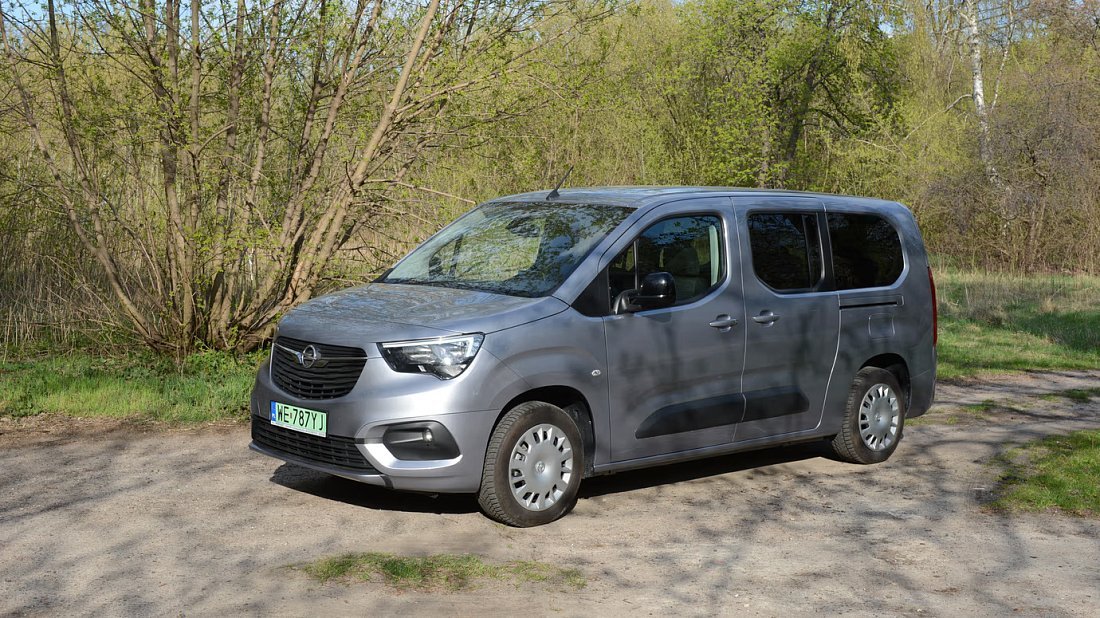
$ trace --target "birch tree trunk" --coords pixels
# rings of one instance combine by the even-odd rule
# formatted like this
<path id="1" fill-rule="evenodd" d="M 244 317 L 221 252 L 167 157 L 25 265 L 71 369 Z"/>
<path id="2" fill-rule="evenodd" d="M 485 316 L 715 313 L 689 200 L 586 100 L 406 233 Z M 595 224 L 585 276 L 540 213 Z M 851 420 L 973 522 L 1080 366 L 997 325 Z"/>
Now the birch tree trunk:
<path id="1" fill-rule="evenodd" d="M 978 126 L 978 136 L 979 156 L 987 179 L 993 186 L 1002 191 L 1007 187 L 996 166 L 991 147 L 990 109 L 986 102 L 984 79 L 983 50 L 983 42 L 980 29 L 978 0 L 962 0 L 959 10 L 962 29 L 971 70 L 972 95 Z"/>

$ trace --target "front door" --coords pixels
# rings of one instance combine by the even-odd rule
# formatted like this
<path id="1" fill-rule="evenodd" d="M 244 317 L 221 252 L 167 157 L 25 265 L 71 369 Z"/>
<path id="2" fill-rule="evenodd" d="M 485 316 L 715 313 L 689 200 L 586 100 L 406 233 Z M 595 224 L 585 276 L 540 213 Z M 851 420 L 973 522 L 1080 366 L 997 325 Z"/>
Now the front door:
<path id="1" fill-rule="evenodd" d="M 613 461 L 622 461 L 729 443 L 743 409 L 740 382 L 743 359 L 744 313 L 739 288 L 741 272 L 735 243 L 731 252 L 729 242 L 734 224 L 728 198 L 695 200 L 642 221 L 608 254 L 607 277 L 612 302 L 621 292 L 635 288 L 648 272 L 670 272 L 676 282 L 676 303 L 670 307 L 632 313 L 618 311 L 604 318 L 607 347 Z"/>
<path id="2" fill-rule="evenodd" d="M 837 352 L 839 338 L 839 309 L 837 293 L 829 290 L 822 238 L 824 208 L 817 199 L 762 197 L 758 198 L 735 198 L 738 205 L 738 230 L 741 235 L 747 350 L 743 378 L 746 412 L 733 440 L 740 442 L 814 429 L 821 420 L 824 398 Z"/>

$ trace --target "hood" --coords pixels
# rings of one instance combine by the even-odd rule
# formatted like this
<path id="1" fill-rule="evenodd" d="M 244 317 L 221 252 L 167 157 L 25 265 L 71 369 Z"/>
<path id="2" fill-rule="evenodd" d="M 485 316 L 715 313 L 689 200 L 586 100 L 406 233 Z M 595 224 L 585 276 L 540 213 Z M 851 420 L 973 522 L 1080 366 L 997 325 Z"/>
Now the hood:
<path id="1" fill-rule="evenodd" d="M 304 340 L 337 345 L 354 345 L 364 347 L 370 356 L 377 354 L 374 346 L 366 347 L 370 343 L 438 337 L 473 332 L 491 333 L 550 316 L 565 310 L 569 305 L 554 297 L 532 298 L 514 297 L 487 292 L 418 285 L 372 283 L 326 295 L 309 301 L 291 310 L 279 323 L 279 334 Z"/>

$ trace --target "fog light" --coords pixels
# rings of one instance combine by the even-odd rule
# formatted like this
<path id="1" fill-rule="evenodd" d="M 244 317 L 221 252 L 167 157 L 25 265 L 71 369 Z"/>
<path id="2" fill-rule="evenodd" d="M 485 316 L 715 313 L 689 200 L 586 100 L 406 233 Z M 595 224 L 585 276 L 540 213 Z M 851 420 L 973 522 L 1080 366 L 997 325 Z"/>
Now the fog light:
<path id="1" fill-rule="evenodd" d="M 452 434 L 440 423 L 435 421 L 420 421 L 389 426 L 381 441 L 395 458 L 403 460 L 423 461 L 452 459 L 458 457 L 460 453 Z"/>

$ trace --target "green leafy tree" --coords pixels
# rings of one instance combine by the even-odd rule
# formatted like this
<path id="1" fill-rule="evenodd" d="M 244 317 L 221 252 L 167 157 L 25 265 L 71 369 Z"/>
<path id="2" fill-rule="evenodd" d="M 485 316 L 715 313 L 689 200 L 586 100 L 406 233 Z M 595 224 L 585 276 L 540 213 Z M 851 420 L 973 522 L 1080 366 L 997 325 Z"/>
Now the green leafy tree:
<path id="1" fill-rule="evenodd" d="M 198 343 L 217 348 L 253 348 L 270 334 L 278 315 L 315 294 L 340 250 L 365 229 L 383 225 L 396 194 L 411 187 L 409 172 L 429 151 L 471 122 L 491 122 L 492 114 L 464 118 L 464 101 L 500 81 L 528 75 L 535 51 L 573 39 L 609 12 L 611 5 L 580 0 L 525 0 L 492 4 L 474 0 L 426 0 L 422 2 L 278 0 L 271 4 L 191 2 L 142 0 L 137 5 L 106 0 L 47 1 L 44 15 L 31 8 L 0 10 L 5 70 L 11 75 L 25 132 L 48 173 L 35 187 L 44 200 L 61 205 L 77 238 L 101 270 L 120 323 L 153 348 L 185 354 Z"/>

